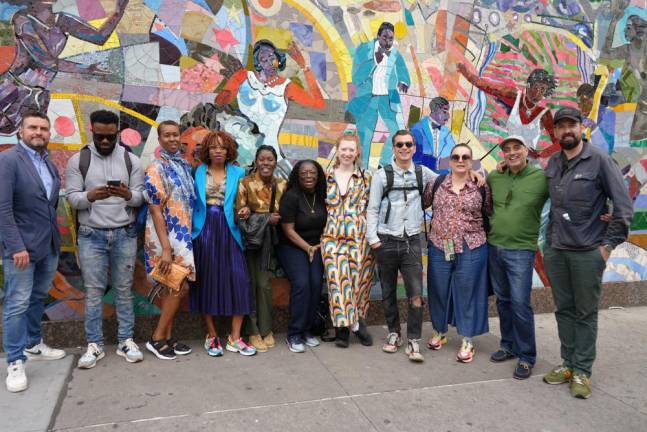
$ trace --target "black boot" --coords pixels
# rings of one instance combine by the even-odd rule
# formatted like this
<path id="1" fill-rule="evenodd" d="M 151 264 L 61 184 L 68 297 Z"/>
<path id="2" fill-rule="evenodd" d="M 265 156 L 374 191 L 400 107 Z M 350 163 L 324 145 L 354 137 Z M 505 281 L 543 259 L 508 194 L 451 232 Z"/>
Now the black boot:
<path id="1" fill-rule="evenodd" d="M 359 321 L 359 329 L 353 333 L 359 338 L 361 344 L 365 346 L 373 346 L 373 339 L 369 332 L 368 333 L 367 327 L 364 320 L 360 318 Z"/>
<path id="2" fill-rule="evenodd" d="M 348 328 L 346 327 L 341 327 L 339 328 L 335 328 L 336 336 L 335 345 L 338 347 L 343 348 L 347 348 L 349 345 L 350 332 Z"/>

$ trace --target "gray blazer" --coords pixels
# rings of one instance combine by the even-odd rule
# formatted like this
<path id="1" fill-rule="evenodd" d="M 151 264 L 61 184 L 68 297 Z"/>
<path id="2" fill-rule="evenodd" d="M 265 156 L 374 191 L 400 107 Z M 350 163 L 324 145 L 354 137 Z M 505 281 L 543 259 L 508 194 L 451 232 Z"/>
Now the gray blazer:
<path id="1" fill-rule="evenodd" d="M 2 185 L 0 189 L 0 253 L 3 258 L 10 258 L 16 253 L 26 250 L 29 254 L 32 262 L 39 261 L 51 253 L 58 254 L 61 240 L 56 218 L 56 211 L 61 183 L 57 168 L 48 160 L 47 165 L 53 178 L 51 197 L 48 199 L 45 188 L 28 154 L 19 144 L 12 148 L 0 153 L 0 169 Z"/>

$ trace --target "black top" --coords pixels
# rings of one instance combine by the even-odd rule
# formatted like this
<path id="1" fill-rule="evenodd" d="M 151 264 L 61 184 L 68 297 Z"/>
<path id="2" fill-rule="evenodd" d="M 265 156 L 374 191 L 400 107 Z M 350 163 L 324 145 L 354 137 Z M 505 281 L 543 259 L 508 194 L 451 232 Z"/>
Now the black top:
<path id="1" fill-rule="evenodd" d="M 294 223 L 296 232 L 310 245 L 316 245 L 320 243 L 320 238 L 322 234 L 326 223 L 327 213 L 324 200 L 320 199 L 315 199 L 315 195 L 310 193 L 305 193 L 298 188 L 293 187 L 285 192 L 280 202 L 279 212 L 281 217 L 281 223 Z M 280 242 L 283 244 L 293 244 L 280 229 Z"/>

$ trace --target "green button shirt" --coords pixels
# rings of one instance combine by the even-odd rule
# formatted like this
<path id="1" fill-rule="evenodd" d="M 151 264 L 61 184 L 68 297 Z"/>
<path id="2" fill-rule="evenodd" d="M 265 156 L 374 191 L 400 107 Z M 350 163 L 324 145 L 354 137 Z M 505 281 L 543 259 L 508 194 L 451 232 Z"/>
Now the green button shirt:
<path id="1" fill-rule="evenodd" d="M 490 218 L 490 230 L 488 234 L 488 244 L 507 249 L 536 250 L 542 209 L 549 195 L 547 180 L 542 169 L 528 165 L 521 172 L 514 174 L 508 169 L 502 174 L 495 171 L 488 175 L 487 182 L 491 189 L 493 201 L 493 213 Z"/>

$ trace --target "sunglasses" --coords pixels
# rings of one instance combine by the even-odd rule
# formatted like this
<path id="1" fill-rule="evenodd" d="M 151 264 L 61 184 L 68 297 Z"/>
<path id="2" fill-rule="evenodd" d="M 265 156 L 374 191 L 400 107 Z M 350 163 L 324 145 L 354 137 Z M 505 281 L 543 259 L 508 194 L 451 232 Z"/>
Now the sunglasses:
<path id="1" fill-rule="evenodd" d="M 468 161 L 472 159 L 472 157 L 471 156 L 466 154 L 460 155 L 456 154 L 452 154 L 450 157 L 451 160 L 455 162 L 462 161 Z"/>
<path id="2" fill-rule="evenodd" d="M 103 134 L 93 133 L 93 136 L 94 140 L 101 142 L 101 141 L 106 140 L 110 142 L 115 141 L 117 138 L 117 134 Z"/>
<path id="3" fill-rule="evenodd" d="M 400 142 L 394 143 L 394 146 L 397 148 L 401 148 L 404 146 L 406 146 L 408 148 L 412 148 L 414 145 L 415 144 L 411 141 L 407 141 L 405 142 Z"/>

